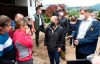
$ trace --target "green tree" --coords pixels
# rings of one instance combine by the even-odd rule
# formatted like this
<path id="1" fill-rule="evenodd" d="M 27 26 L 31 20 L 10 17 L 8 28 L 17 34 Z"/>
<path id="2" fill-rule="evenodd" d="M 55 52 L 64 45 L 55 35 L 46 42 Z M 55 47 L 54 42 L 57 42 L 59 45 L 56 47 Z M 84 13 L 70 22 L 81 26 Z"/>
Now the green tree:
<path id="1" fill-rule="evenodd" d="M 100 10 L 98 11 L 99 13 L 98 17 L 100 18 Z"/>

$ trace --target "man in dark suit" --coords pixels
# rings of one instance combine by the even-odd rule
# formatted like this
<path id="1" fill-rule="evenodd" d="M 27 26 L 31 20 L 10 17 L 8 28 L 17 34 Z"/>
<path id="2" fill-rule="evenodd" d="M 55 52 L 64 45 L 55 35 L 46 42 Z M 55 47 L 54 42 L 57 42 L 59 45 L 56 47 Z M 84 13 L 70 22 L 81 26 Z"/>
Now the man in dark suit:
<path id="1" fill-rule="evenodd" d="M 64 29 L 64 37 L 67 36 L 69 36 L 65 34 L 69 34 L 70 28 L 70 20 L 65 17 L 64 14 L 64 10 L 63 9 L 59 9 L 58 12 L 58 21 L 59 19 L 58 24 L 59 25 Z M 65 59 L 65 53 L 66 55 L 65 48 L 65 38 L 63 39 L 64 41 L 64 46 L 62 47 L 61 56 L 62 59 Z"/>
<path id="2" fill-rule="evenodd" d="M 83 59 L 87 57 L 89 55 L 94 53 L 95 51 L 98 39 L 100 26 L 100 22 L 98 21 L 94 21 L 92 17 L 91 16 L 90 10 L 88 9 L 82 8 L 84 9 L 80 9 L 80 19 L 79 17 L 80 21 L 78 21 L 76 25 L 76 30 L 71 34 L 73 35 L 67 37 L 70 38 L 74 37 L 75 38 L 74 43 L 76 46 L 76 58 L 79 59 Z"/>

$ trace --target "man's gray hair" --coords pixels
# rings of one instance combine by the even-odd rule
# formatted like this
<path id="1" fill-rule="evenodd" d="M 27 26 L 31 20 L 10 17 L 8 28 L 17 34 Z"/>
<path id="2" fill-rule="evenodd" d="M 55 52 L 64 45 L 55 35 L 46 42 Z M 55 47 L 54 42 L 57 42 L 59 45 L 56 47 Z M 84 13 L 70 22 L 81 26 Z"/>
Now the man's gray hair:
<path id="1" fill-rule="evenodd" d="M 94 11 L 93 10 L 92 15 L 98 17 L 99 13 L 98 11 Z"/>

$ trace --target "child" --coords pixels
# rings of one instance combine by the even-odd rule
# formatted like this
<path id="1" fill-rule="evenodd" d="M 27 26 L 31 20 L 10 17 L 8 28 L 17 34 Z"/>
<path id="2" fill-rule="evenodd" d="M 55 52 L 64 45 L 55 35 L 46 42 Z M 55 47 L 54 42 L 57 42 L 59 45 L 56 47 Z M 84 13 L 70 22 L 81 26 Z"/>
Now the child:
<path id="1" fill-rule="evenodd" d="M 26 20 L 20 19 L 16 22 L 15 31 L 13 35 L 13 39 L 15 46 L 15 47 L 17 51 L 17 57 L 16 55 L 17 63 L 20 64 L 33 64 L 32 57 L 32 40 L 30 34 L 30 30 L 27 26 L 27 23 L 24 21 Z"/>
<path id="2" fill-rule="evenodd" d="M 15 64 L 14 60 L 15 58 L 15 54 L 14 47 L 12 41 L 13 40 L 9 37 L 8 33 L 11 28 L 10 23 L 11 22 L 10 18 L 4 15 L 0 15 L 0 64 Z"/>

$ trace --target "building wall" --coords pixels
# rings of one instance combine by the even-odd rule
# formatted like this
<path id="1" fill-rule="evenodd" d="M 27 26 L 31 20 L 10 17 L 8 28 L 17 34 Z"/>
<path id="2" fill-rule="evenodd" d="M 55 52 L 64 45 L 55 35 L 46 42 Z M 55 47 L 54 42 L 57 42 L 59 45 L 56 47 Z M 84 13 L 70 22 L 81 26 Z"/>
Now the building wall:
<path id="1" fill-rule="evenodd" d="M 28 5 L 27 1 L 29 0 L 15 0 L 15 5 L 22 6 L 28 6 Z"/>
<path id="2" fill-rule="evenodd" d="M 35 15 L 35 0 L 15 0 L 15 5 L 22 6 L 27 6 L 28 8 L 28 14 L 29 16 L 33 16 L 34 13 Z"/>
<path id="3" fill-rule="evenodd" d="M 35 10 L 35 0 L 28 0 L 28 14 L 30 17 L 34 15 L 36 11 Z M 30 1 L 31 1 L 31 2 L 30 3 Z"/>

